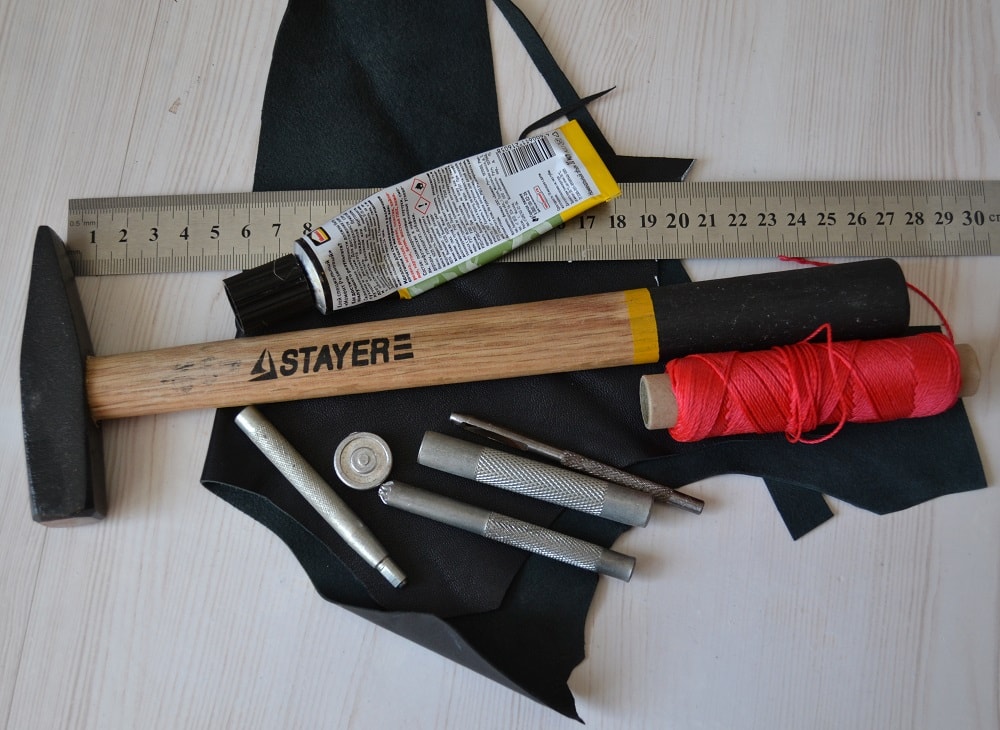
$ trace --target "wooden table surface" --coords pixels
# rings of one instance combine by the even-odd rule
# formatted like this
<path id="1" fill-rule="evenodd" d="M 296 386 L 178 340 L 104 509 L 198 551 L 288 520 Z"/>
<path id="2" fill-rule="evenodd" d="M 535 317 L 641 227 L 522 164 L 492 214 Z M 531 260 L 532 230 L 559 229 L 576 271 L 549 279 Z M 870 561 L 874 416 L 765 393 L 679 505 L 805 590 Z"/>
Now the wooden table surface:
<path id="1" fill-rule="evenodd" d="M 290 551 L 270 533 L 198 484 L 214 413 L 206 411 L 109 422 L 104 433 L 112 514 L 99 525 L 59 530 L 40 527 L 29 518 L 20 416 L 18 357 L 34 230 L 45 223 L 65 235 L 67 200 L 78 197 L 245 191 L 251 188 L 264 84 L 283 3 L 274 1 L 3 0 L 0 4 L 0 94 L 3 334 L 0 561 L 0 723 L 9 728 L 448 728 L 577 727 L 575 723 L 320 599 Z M 594 728 L 1000 728 L 1000 489 L 954 495 L 884 518 L 834 501 L 835 518 L 796 543 L 790 539 L 760 480 L 720 476 L 690 487 L 710 504 L 700 519 L 669 516 L 623 537 L 617 547 L 647 560 L 629 584 L 602 579 L 587 624 L 587 653 L 570 682 L 584 720 Z M 1000 178 L 1000 4 L 986 0 L 929 0 L 893 3 L 756 0 L 737 2 L 521 1 L 581 94 L 618 85 L 592 112 L 620 153 L 697 157 L 691 180 Z M 232 316 L 217 273 L 81 278 L 81 295 L 99 355 L 231 337 Z M 990 483 L 996 486 L 1000 452 L 1000 258 L 909 258 L 901 260 L 906 276 L 942 304 L 960 340 L 977 348 L 984 373 L 979 393 L 966 403 Z M 502 19 L 490 10 L 505 139 L 553 107 L 553 100 Z M 774 261 L 687 261 L 692 278 L 704 279 L 785 266 Z M 915 302 L 913 323 L 936 323 L 930 308 Z"/>

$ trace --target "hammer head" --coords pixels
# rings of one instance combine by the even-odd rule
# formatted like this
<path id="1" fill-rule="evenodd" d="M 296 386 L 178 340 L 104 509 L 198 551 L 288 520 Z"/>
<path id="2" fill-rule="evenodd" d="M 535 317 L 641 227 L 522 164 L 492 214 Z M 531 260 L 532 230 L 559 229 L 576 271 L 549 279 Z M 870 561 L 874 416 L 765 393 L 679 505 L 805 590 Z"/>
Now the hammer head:
<path id="1" fill-rule="evenodd" d="M 94 353 L 65 246 L 57 234 L 49 228 L 41 227 L 36 235 L 20 358 L 20 374 L 23 428 L 32 515 L 35 521 L 48 525 L 68 525 L 97 520 L 103 517 L 106 509 L 103 451 L 99 427 L 90 417 L 86 392 L 86 358 Z"/>

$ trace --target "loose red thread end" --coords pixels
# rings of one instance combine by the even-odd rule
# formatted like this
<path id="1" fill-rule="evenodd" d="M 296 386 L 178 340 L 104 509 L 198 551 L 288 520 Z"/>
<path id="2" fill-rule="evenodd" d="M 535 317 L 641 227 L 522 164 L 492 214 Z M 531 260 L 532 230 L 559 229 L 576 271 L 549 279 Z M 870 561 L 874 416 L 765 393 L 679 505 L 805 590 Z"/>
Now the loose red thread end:
<path id="1" fill-rule="evenodd" d="M 789 256 L 785 255 L 779 255 L 778 258 L 780 261 L 820 267 L 831 265 L 829 262 L 818 261 L 802 257 Z"/>
<path id="2" fill-rule="evenodd" d="M 920 289 L 907 281 L 907 287 L 921 297 L 934 311 L 941 321 L 942 326 L 951 342 L 955 341 L 952 329 L 942 310 L 935 302 L 932 298 Z"/>
<path id="3" fill-rule="evenodd" d="M 952 329 L 943 311 L 930 296 L 914 285 L 910 282 L 906 282 L 907 287 L 923 299 L 932 309 L 941 321 L 943 328 L 951 341 L 955 341 Z M 788 262 L 819 267 L 831 265 L 829 262 L 824 262 L 801 257 L 783 255 L 779 255 L 778 259 L 784 262 Z"/>

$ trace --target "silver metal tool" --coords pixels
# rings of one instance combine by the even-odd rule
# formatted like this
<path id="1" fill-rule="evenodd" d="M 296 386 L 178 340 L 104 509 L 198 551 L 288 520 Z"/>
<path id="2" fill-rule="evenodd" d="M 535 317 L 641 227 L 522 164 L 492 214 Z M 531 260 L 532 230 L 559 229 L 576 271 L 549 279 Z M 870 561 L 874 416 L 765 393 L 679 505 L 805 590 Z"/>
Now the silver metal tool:
<path id="1" fill-rule="evenodd" d="M 490 539 L 581 568 L 626 581 L 630 581 L 636 558 L 534 524 L 464 503 L 396 481 L 389 481 L 379 487 L 379 497 L 387 505 L 477 534 Z"/>
<path id="2" fill-rule="evenodd" d="M 671 505 L 699 515 L 704 508 L 704 501 L 667 487 L 571 451 L 552 446 L 497 425 L 465 414 L 451 413 L 450 420 L 470 431 L 511 447 L 550 459 L 569 469 L 641 491 L 651 495 L 658 502 Z"/>
<path id="3" fill-rule="evenodd" d="M 653 501 L 651 496 L 604 480 L 570 471 L 498 450 L 480 446 L 431 431 L 425 433 L 418 454 L 418 462 L 423 465 L 473 480 L 629 525 L 644 526 L 648 521 Z"/>
<path id="4" fill-rule="evenodd" d="M 380 437 L 375 434 L 367 432 L 354 432 L 344 438 L 336 448 L 333 462 L 336 474 L 345 485 L 358 490 L 371 489 L 378 486 L 388 478 L 392 465 L 392 455 L 387 443 Z"/>
<path id="5" fill-rule="evenodd" d="M 249 406 L 238 412 L 235 421 L 240 428 L 266 457 L 344 540 L 357 553 L 395 587 L 405 585 L 405 575 L 389 557 L 386 550 L 364 524 L 326 482 L 256 408 Z"/>

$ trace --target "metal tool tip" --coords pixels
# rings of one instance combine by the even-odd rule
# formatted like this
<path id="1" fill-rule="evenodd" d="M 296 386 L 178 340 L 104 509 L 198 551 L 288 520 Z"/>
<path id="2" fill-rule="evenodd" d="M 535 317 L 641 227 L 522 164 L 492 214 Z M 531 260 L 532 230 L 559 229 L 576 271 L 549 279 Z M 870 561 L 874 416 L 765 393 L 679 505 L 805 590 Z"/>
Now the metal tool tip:
<path id="1" fill-rule="evenodd" d="M 388 501 L 394 484 L 392 481 L 387 481 L 378 487 L 378 493 L 380 498 L 383 503 L 388 505 Z"/>
<path id="2" fill-rule="evenodd" d="M 379 572 L 384 577 L 395 587 L 401 587 L 405 585 L 406 581 L 406 576 L 394 562 L 390 558 L 386 557 L 375 567 Z"/>
<path id="3" fill-rule="evenodd" d="M 633 574 L 636 562 L 634 557 L 611 550 L 605 550 L 598 560 L 596 568 L 597 572 L 607 576 L 616 578 L 625 582 L 629 582 Z"/>
<path id="4" fill-rule="evenodd" d="M 704 507 L 704 501 L 698 498 L 679 492 L 674 491 L 666 500 L 667 503 L 694 514 L 701 514 Z"/>

